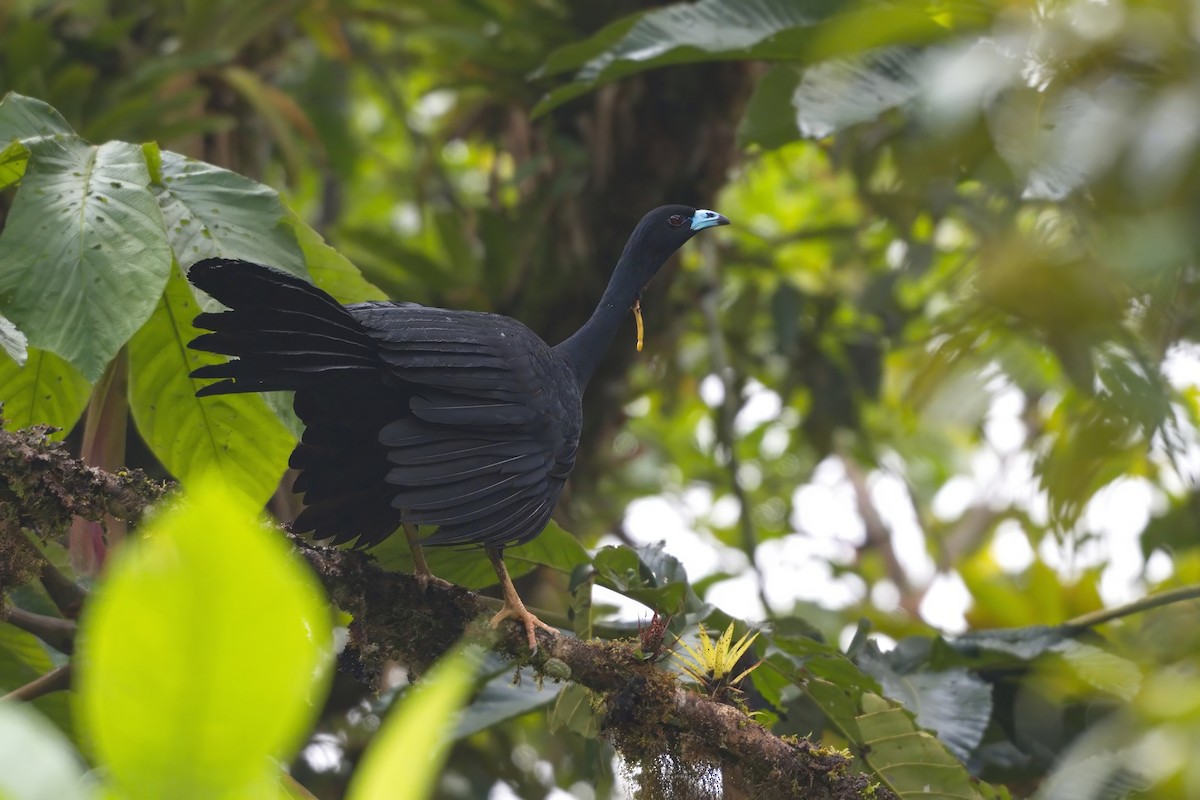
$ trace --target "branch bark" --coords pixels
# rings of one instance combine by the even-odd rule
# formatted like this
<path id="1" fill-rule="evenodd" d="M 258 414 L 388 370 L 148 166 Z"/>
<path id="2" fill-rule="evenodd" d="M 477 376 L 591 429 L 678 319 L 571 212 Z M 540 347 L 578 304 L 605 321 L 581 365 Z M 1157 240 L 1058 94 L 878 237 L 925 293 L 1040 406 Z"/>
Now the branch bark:
<path id="1" fill-rule="evenodd" d="M 837 750 L 819 747 L 807 740 L 777 737 L 740 710 L 679 686 L 673 674 L 644 659 L 633 641 L 584 641 L 570 636 L 539 633 L 539 651 L 529 655 L 522 626 L 512 621 L 496 632 L 488 628 L 485 598 L 459 587 L 419 586 L 413 576 L 383 571 L 366 552 L 316 546 L 295 534 L 287 534 L 294 547 L 315 570 L 334 603 L 353 616 L 349 642 L 339 666 L 369 685 L 375 685 L 382 671 L 399 660 L 418 674 L 465 636 L 488 641 L 495 651 L 524 661 L 542 677 L 575 682 L 599 695 L 605 713 L 605 733 L 623 755 L 647 773 L 712 770 L 738 775 L 749 796 L 760 798 L 809 798 L 827 800 L 872 797 L 888 800 L 892 793 L 851 772 L 851 759 Z M 167 489 L 138 474 L 111 474 L 85 465 L 48 440 L 48 429 L 0 434 L 0 509 L 0 547 L 32 554 L 23 576 L 30 581 L 40 576 L 45 560 L 28 542 L 22 528 L 32 528 L 43 536 L 66 531 L 73 515 L 136 518 Z M 70 666 L 53 671 L 9 696 L 26 698 L 67 686 Z M 27 614 L 20 619 L 38 628 L 37 635 L 69 634 L 70 622 L 48 627 L 46 619 Z"/>

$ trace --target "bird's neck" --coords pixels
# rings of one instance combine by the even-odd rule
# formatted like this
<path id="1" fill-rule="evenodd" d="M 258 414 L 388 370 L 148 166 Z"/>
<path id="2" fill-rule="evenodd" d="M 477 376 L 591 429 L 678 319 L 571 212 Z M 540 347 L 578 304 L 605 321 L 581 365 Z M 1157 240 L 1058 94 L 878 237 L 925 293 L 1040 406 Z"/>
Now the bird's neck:
<path id="1" fill-rule="evenodd" d="M 631 258 L 627 248 L 626 254 L 621 258 L 599 303 L 588 321 L 573 335 L 554 348 L 574 370 L 580 389 L 585 387 L 608 349 L 619 327 L 639 298 L 641 287 L 636 276 L 652 274 L 654 270 L 646 269 L 649 265 L 637 263 Z"/>

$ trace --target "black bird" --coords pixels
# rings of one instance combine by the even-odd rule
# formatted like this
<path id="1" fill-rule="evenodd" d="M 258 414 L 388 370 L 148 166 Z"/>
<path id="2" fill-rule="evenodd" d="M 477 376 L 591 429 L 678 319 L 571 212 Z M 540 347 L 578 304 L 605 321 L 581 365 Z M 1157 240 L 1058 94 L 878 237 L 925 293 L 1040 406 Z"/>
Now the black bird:
<path id="1" fill-rule="evenodd" d="M 307 503 L 292 528 L 340 544 L 357 538 L 356 546 L 373 546 L 403 526 L 412 548 L 416 575 L 424 586 L 432 579 L 420 545 L 484 545 L 502 585 L 505 603 L 491 625 L 513 617 L 524 625 L 531 649 L 536 650 L 536 626 L 557 634 L 526 609 L 512 584 L 502 558 L 502 548 L 537 537 L 548 522 L 574 464 L 582 423 L 582 393 L 627 312 L 634 310 L 641 349 L 640 293 L 668 258 L 699 230 L 729 223 L 717 212 L 670 204 L 649 212 L 633 231 L 594 314 L 574 335 L 552 348 L 520 322 L 497 314 L 425 307 L 414 303 L 368 302 L 343 306 L 323 291 L 290 274 L 251 262 L 217 258 L 200 261 L 189 269 L 188 280 L 232 310 L 197 315 L 195 327 L 212 331 L 191 341 L 190 348 L 236 357 L 229 362 L 197 368 L 191 377 L 223 379 L 198 390 L 198 396 L 246 392 L 293 390 L 295 412 L 306 428 L 288 463 L 300 472 L 293 487 Z M 436 526 L 436 531 L 418 544 L 416 526 Z"/>

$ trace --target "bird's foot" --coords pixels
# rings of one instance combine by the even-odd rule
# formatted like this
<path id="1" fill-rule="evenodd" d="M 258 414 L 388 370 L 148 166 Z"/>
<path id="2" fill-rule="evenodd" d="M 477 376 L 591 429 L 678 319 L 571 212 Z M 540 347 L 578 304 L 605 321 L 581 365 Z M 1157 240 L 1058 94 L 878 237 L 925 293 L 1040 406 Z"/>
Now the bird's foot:
<path id="1" fill-rule="evenodd" d="M 531 655 L 536 653 L 538 648 L 537 644 L 536 629 L 540 628 L 555 636 L 559 636 L 559 630 L 541 621 L 519 601 L 515 604 L 507 601 L 503 608 L 491 620 L 491 628 L 497 628 L 504 621 L 508 619 L 515 619 L 524 626 L 526 633 Z"/>
<path id="2" fill-rule="evenodd" d="M 421 593 L 426 594 L 430 585 L 438 586 L 445 589 L 450 588 L 454 585 L 447 580 L 436 577 L 427 567 L 424 569 L 416 569 L 413 574 Z"/>

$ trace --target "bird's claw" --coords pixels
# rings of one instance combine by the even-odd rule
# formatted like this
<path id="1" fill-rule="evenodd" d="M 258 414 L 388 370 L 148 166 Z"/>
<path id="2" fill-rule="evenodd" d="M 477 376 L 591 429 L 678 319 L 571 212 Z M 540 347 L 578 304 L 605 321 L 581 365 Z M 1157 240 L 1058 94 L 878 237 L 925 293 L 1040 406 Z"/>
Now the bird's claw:
<path id="1" fill-rule="evenodd" d="M 536 633 L 536 629 L 540 628 L 555 636 L 559 636 L 559 630 L 543 622 L 530 612 L 524 606 L 516 607 L 506 603 L 504 607 L 491 620 L 491 628 L 497 628 L 505 619 L 514 619 L 522 624 L 526 632 L 531 655 L 536 654 L 538 648 Z"/>
<path id="2" fill-rule="evenodd" d="M 437 586 L 441 588 L 450 588 L 454 585 L 447 580 L 439 578 L 427 570 L 423 571 L 418 570 L 414 572 L 413 576 L 417 583 L 421 594 L 426 594 L 430 585 Z"/>

